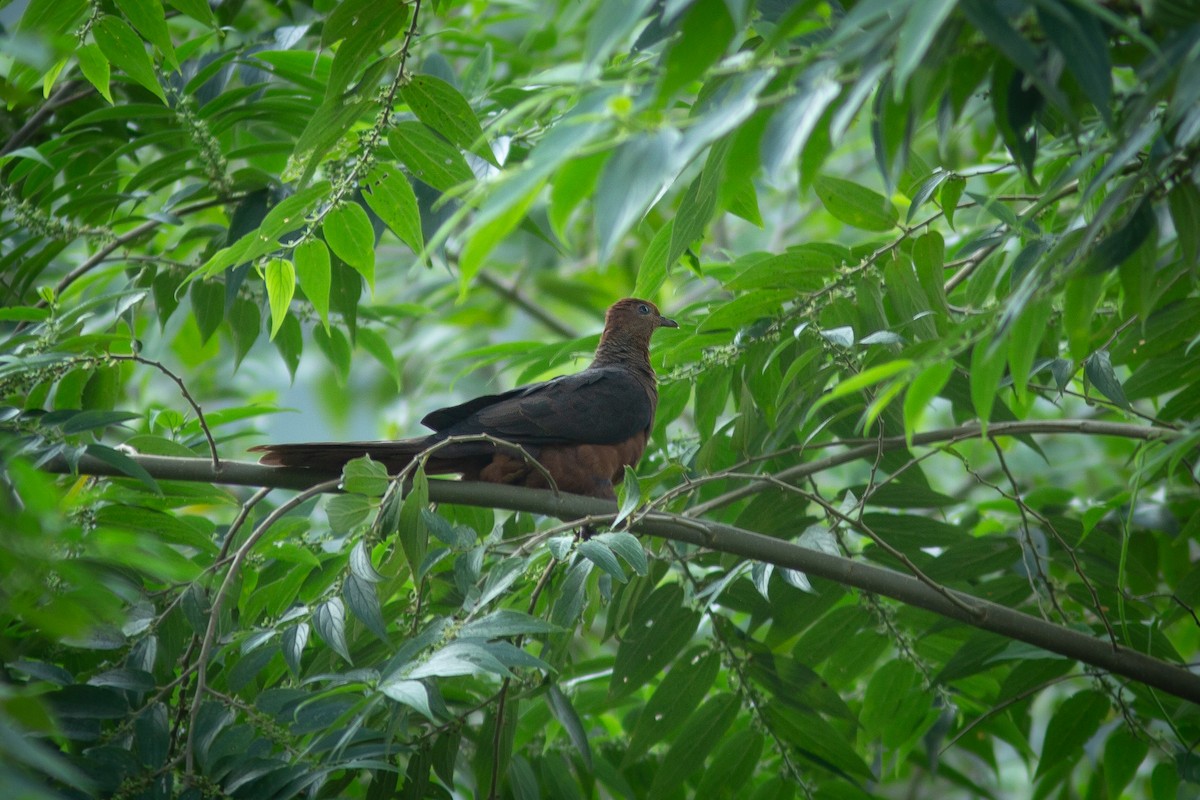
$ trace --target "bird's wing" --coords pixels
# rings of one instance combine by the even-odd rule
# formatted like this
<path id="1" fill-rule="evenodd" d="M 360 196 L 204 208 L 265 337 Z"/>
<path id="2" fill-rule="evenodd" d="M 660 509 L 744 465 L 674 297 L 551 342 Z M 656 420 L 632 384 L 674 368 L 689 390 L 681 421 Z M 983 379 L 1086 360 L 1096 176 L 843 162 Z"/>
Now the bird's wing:
<path id="1" fill-rule="evenodd" d="M 442 436 L 488 434 L 516 443 L 531 444 L 581 443 L 608 444 L 623 442 L 651 426 L 654 413 L 652 388 L 631 371 L 616 367 L 586 369 L 579 373 L 493 395 L 477 398 L 461 405 L 438 410 L 428 415 L 421 421 Z"/>

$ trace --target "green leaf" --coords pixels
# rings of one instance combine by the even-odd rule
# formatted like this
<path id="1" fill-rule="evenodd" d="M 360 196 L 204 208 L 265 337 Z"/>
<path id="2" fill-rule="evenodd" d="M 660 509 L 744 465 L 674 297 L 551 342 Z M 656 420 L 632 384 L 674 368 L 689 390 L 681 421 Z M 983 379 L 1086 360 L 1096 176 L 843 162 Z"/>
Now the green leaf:
<path id="1" fill-rule="evenodd" d="M 605 572 L 621 583 L 625 583 L 628 579 L 611 549 L 605 545 L 594 541 L 589 540 L 580 543 L 577 548 L 577 552 L 582 556 L 593 562 Z"/>
<path id="2" fill-rule="evenodd" d="M 629 229 L 640 220 L 665 186 L 671 183 L 682 167 L 680 144 L 683 136 L 674 128 L 664 127 L 655 131 L 637 135 L 619 146 L 605 166 L 598 183 L 595 199 L 595 225 L 600 248 L 599 257 L 602 262 L 607 262 Z"/>
<path id="3" fill-rule="evenodd" d="M 926 0 L 922 2 L 915 2 L 910 6 L 898 33 L 893 72 L 897 97 L 902 94 L 909 78 L 922 62 L 931 44 L 955 5 L 955 0 Z"/>
<path id="4" fill-rule="evenodd" d="M 1149 745 L 1144 739 L 1136 735 L 1123 725 L 1113 730 L 1106 740 L 1103 757 L 1104 775 L 1109 797 L 1118 798 L 1123 796 L 1125 789 L 1134 778 L 1148 752 Z"/>
<path id="5" fill-rule="evenodd" d="M 349 663 L 352 663 L 345 635 L 345 611 L 341 598 L 334 597 L 318 605 L 313 616 L 313 625 L 323 641 Z"/>
<path id="6" fill-rule="evenodd" d="M 674 659 L 688 642 L 699 625 L 700 614 L 685 606 L 682 588 L 676 584 L 666 584 L 641 601 L 635 611 L 625 637 L 618 648 L 609 685 L 608 699 L 615 700 L 625 696 L 639 688 L 660 672 L 663 667 Z"/>
<path id="7" fill-rule="evenodd" d="M 346 604 L 354 615 L 374 634 L 385 642 L 389 641 L 380 603 L 373 583 L 363 580 L 353 573 L 346 577 L 343 586 L 342 594 Z"/>
<path id="8" fill-rule="evenodd" d="M 378 169 L 374 172 L 368 182 L 364 197 L 368 205 L 383 221 L 393 233 L 415 253 L 419 254 L 425 249 L 418 204 L 411 185 L 401 172 Z"/>
<path id="9" fill-rule="evenodd" d="M 445 192 L 461 184 L 474 182 L 475 177 L 460 151 L 420 121 L 408 120 L 397 123 L 388 134 L 388 143 L 391 150 L 416 178 L 440 191 Z"/>
<path id="10" fill-rule="evenodd" d="M 389 343 L 377 332 L 373 328 L 361 327 L 357 333 L 357 344 L 373 356 L 388 372 L 395 382 L 397 389 L 401 389 L 403 385 L 403 377 Z"/>
<path id="11" fill-rule="evenodd" d="M 283 633 L 281 639 L 281 644 L 285 662 L 293 674 L 298 676 L 301 671 L 301 663 L 303 652 L 309 639 L 310 627 L 306 621 L 286 629 Z"/>
<path id="12" fill-rule="evenodd" d="M 642 497 L 640 484 L 633 468 L 627 465 L 624 468 L 623 497 L 617 516 L 612 524 L 614 528 L 619 526 L 626 519 L 639 507 Z"/>
<path id="13" fill-rule="evenodd" d="M 412 485 L 401 506 L 399 532 L 401 544 L 413 575 L 417 578 L 421 577 L 428 546 L 428 529 L 424 522 L 421 512 L 428 504 L 428 482 L 423 467 L 415 470 L 412 476 Z"/>
<path id="14" fill-rule="evenodd" d="M 166 23 L 162 5 L 156 0 L 116 0 L 117 6 L 137 31 L 163 54 L 164 58 L 174 69 L 178 70 L 179 65 Z"/>
<path id="15" fill-rule="evenodd" d="M 875 670 L 868 684 L 859 720 L 868 735 L 879 738 L 888 749 L 898 749 L 910 746 L 925 733 L 925 728 L 935 720 L 936 714 L 932 713 L 932 695 L 922 690 L 921 678 L 909 662 L 898 659 L 888 662 Z"/>
<path id="16" fill-rule="evenodd" d="M 289 315 L 286 319 L 274 341 L 277 350 L 284 361 L 290 375 L 294 379 L 303 348 L 303 338 L 299 323 L 293 315 Z"/>
<path id="17" fill-rule="evenodd" d="M 296 284 L 295 270 L 291 262 L 281 258 L 270 258 L 263 267 L 263 275 L 268 297 L 272 321 L 270 339 L 274 338 L 289 311 Z"/>
<path id="18" fill-rule="evenodd" d="M 794 291 L 781 289 L 758 291 L 742 295 L 726 303 L 721 304 L 698 326 L 701 332 L 714 331 L 729 328 L 738 329 L 752 324 L 766 317 L 771 317 L 779 313 L 785 303 L 794 298 Z"/>
<path id="19" fill-rule="evenodd" d="M 629 765 L 640 759 L 655 744 L 664 739 L 681 726 L 699 706 L 713 684 L 720 668 L 720 655 L 715 652 L 705 652 L 696 648 L 677 661 L 659 684 L 641 712 L 631 733 L 623 764 Z"/>
<path id="20" fill-rule="evenodd" d="M 114 411 L 92 409 L 75 412 L 61 425 L 61 430 L 64 435 L 72 435 L 88 431 L 114 426 L 130 420 L 143 418 L 143 414 L 136 412 Z"/>
<path id="21" fill-rule="evenodd" d="M 400 90 L 401 98 L 407 103 L 419 120 L 462 149 L 472 152 L 496 166 L 500 166 L 483 136 L 478 119 L 466 100 L 452 85 L 433 75 L 416 74 Z"/>
<path id="22" fill-rule="evenodd" d="M 409 20 L 409 10 L 405 4 L 372 2 L 368 0 L 349 0 L 338 4 L 326 19 L 322 35 L 323 46 L 327 47 L 337 41 L 341 41 L 333 60 L 325 90 L 325 98 L 329 100 L 342 96 L 355 80 L 360 81 L 353 91 L 357 96 L 365 96 L 374 91 L 379 80 L 387 69 L 389 60 L 377 57 L 379 50 L 401 31 Z"/>
<path id="23" fill-rule="evenodd" d="M 604 545 L 610 548 L 629 564 L 638 575 L 647 575 L 649 567 L 643 546 L 635 535 L 625 532 L 607 532 L 593 536 L 591 540 Z"/>
<path id="24" fill-rule="evenodd" d="M 1063 3 L 1056 0 L 1041 0 L 1036 5 L 1039 20 L 1048 37 L 1063 55 L 1066 68 L 1073 74 L 1084 92 L 1106 122 L 1112 125 L 1112 66 L 1107 38 L 1098 18 L 1087 9 L 1069 2 Z"/>
<path id="25" fill-rule="evenodd" d="M 899 212 L 885 197 L 865 187 L 843 179 L 823 175 L 814 180 L 814 189 L 825 208 L 838 220 L 854 227 L 871 231 L 885 232 L 894 229 L 899 219 Z"/>
<path id="26" fill-rule="evenodd" d="M 89 456 L 93 457 L 119 470 L 127 476 L 138 479 L 152 491 L 158 494 L 162 492 L 156 480 L 151 476 L 147 470 L 130 457 L 119 451 L 107 446 L 96 443 L 86 445 L 84 453 Z"/>
<path id="27" fill-rule="evenodd" d="M 684 13 L 680 36 L 673 41 L 664 58 L 664 70 L 659 89 L 660 97 L 665 101 L 703 75 L 707 69 L 725 54 L 736 33 L 733 21 L 724 0 L 696 0 Z"/>
<path id="28" fill-rule="evenodd" d="M 1200 261 L 1200 189 L 1192 181 L 1180 181 L 1167 195 L 1169 209 L 1176 232 L 1181 254 L 1185 264 L 1195 268 Z"/>
<path id="29" fill-rule="evenodd" d="M 429 689 L 422 681 L 407 679 L 387 680 L 380 684 L 379 690 L 387 696 L 422 713 L 432 722 L 436 722 L 437 718 L 433 712 L 430 705 Z"/>
<path id="30" fill-rule="evenodd" d="M 1048 329 L 1048 324 L 1053 310 L 1051 302 L 1048 298 L 1034 300 L 1029 303 L 1009 331 L 1008 358 L 1014 389 L 1023 404 L 1028 394 L 1028 381 L 1034 360 Z"/>
<path id="31" fill-rule="evenodd" d="M 453 641 L 433 654 L 409 673 L 410 678 L 445 677 L 492 674 L 510 678 L 512 674 L 495 655 L 480 644 L 464 641 Z"/>
<path id="32" fill-rule="evenodd" d="M 585 559 L 575 561 L 568 570 L 551 612 L 551 622 L 562 628 L 573 629 L 582 611 L 586 596 L 587 579 L 593 567 L 593 563 Z"/>
<path id="33" fill-rule="evenodd" d="M 167 4 L 188 16 L 216 29 L 217 25 L 211 8 L 206 0 L 165 0 Z"/>
<path id="34" fill-rule="evenodd" d="M 1084 363 L 1085 373 L 1093 385 L 1107 398 L 1122 408 L 1130 408 L 1129 403 L 1113 368 L 1108 350 L 1099 350 L 1091 355 Z"/>
<path id="35" fill-rule="evenodd" d="M 331 268 L 329 251 L 325 243 L 317 238 L 311 238 L 295 247 L 292 254 L 295 272 L 305 296 L 319 315 L 325 328 L 329 330 L 329 321 L 328 317 L 331 279 Z"/>
<path id="36" fill-rule="evenodd" d="M 547 695 L 548 706 L 555 717 L 567 732 L 568 736 L 583 760 L 584 764 L 590 773 L 593 769 L 592 756 L 590 746 L 583 723 L 570 700 L 561 690 L 557 683 L 551 683 L 548 688 Z"/>
<path id="37" fill-rule="evenodd" d="M 330 211 L 325 217 L 322 228 L 326 241 L 333 253 L 358 272 L 365 278 L 372 294 L 374 291 L 375 253 L 375 235 L 369 219 L 362 207 L 355 203 L 345 203 Z"/>
<path id="38" fill-rule="evenodd" d="M 826 768 L 852 779 L 873 780 L 873 773 L 844 735 L 840 733 L 820 715 L 806 712 L 802 717 L 782 703 L 768 705 L 763 711 L 772 728 L 783 741 L 796 748 L 800 755 Z"/>
<path id="39" fill-rule="evenodd" d="M 103 15 L 92 25 L 92 32 L 100 49 L 111 63 L 117 66 L 135 81 L 153 93 L 166 104 L 166 96 L 158 80 L 157 72 L 142 40 L 126 22 L 119 18 L 111 15 Z"/>
<path id="40" fill-rule="evenodd" d="M 707 169 L 692 182 L 682 199 L 671 229 L 670 247 L 666 257 L 666 265 L 673 265 L 691 244 L 702 237 L 705 229 L 715 210 L 717 200 L 716 181 L 707 179 L 708 174 Z"/>
<path id="41" fill-rule="evenodd" d="M 913 435 L 919 431 L 921 421 L 932 400 L 938 395 L 945 386 L 954 368 L 954 362 L 947 360 L 927 366 L 912 380 L 906 392 L 903 407 L 903 412 L 906 441 L 911 448 Z"/>
<path id="42" fill-rule="evenodd" d="M 326 500 L 325 509 L 329 520 L 330 528 L 336 533 L 347 533 L 366 521 L 372 509 L 370 500 L 362 495 L 354 494 L 339 494 Z"/>
<path id="43" fill-rule="evenodd" d="M 476 220 L 477 225 L 473 224 L 467 234 L 468 240 L 460 258 L 460 297 L 464 297 L 470 283 L 483 266 L 485 260 L 502 240 L 518 226 L 525 217 L 526 213 L 541 192 L 542 185 L 539 181 L 524 197 L 518 199 L 500 211 L 496 211 L 486 203 Z"/>
<path id="44" fill-rule="evenodd" d="M 739 788 L 749 785 L 759 765 L 765 739 L 763 734 L 753 729 L 742 729 L 725 738 L 713 756 L 703 778 L 697 788 L 695 796 L 701 798 L 734 797 L 739 794 Z"/>
<path id="45" fill-rule="evenodd" d="M 1096 319 L 1095 312 L 1098 303 L 1104 292 L 1104 275 L 1082 275 L 1070 278 L 1062 295 L 1063 323 L 1071 357 L 1078 361 L 1084 360 L 1091 351 L 1092 329 Z"/>
<path id="46" fill-rule="evenodd" d="M 939 194 L 939 202 L 949 225 L 954 229 L 954 217 L 959 202 L 965 190 L 966 180 L 958 176 L 953 176 L 944 183 Z"/>
<path id="47" fill-rule="evenodd" d="M 798 292 L 814 292 L 824 288 L 836 275 L 835 259 L 828 253 L 816 247 L 801 245 L 784 252 L 755 262 L 725 283 L 726 288 L 739 291 L 756 289 L 789 287 Z"/>
<path id="48" fill-rule="evenodd" d="M 522 612 L 510 609 L 500 609 L 486 616 L 463 625 L 458 634 L 462 638 L 473 637 L 487 639 L 493 639 L 514 636 L 562 632 L 559 626 Z"/>
<path id="49" fill-rule="evenodd" d="M 971 399 L 985 434 L 1006 364 L 1006 349 L 988 341 L 976 342 L 972 352 L 969 379 Z"/>
<path id="50" fill-rule="evenodd" d="M 1098 244 L 1087 266 L 1087 273 L 1094 274 L 1105 272 L 1119 266 L 1132 256 L 1151 236 L 1157 229 L 1157 221 L 1150 198 L 1144 198 L 1114 233 Z"/>
<path id="51" fill-rule="evenodd" d="M 293 149 L 292 164 L 288 171 L 289 176 L 298 173 L 298 185 L 305 185 L 325 156 L 354 126 L 373 104 L 369 101 L 343 102 L 341 97 L 328 99 L 310 116 Z"/>
<path id="52" fill-rule="evenodd" d="M 688 777 L 702 768 L 704 761 L 736 717 L 740 707 L 738 696 L 728 692 L 715 695 L 705 702 L 688 721 L 666 754 L 650 788 L 649 797 L 663 797 L 680 788 Z"/>
<path id="53" fill-rule="evenodd" d="M 586 28 L 584 51 L 587 63 L 591 65 L 601 65 L 640 21 L 652 3 L 652 0 L 612 0 L 599 5 L 591 21 Z"/>
<path id="54" fill-rule="evenodd" d="M 777 185 L 784 185 L 783 177 L 793 169 L 799 155 L 825 111 L 840 92 L 840 85 L 827 65 L 822 64 L 814 67 L 802 75 L 797 84 L 796 92 L 773 113 L 764 133 L 761 144 L 762 167 L 767 180 Z"/>
<path id="55" fill-rule="evenodd" d="M 671 266 L 666 259 L 673 236 L 673 220 L 660 227 L 645 250 L 637 275 L 633 296 L 644 298 L 653 298 L 665 282 Z"/>
<path id="56" fill-rule="evenodd" d="M 343 468 L 342 477 L 343 482 L 342 487 L 345 492 L 370 497 L 379 497 L 383 495 L 389 486 L 389 480 L 386 469 L 382 463 L 373 460 L 368 457 L 361 457 L 347 462 Z"/>
<path id="57" fill-rule="evenodd" d="M 376 570 L 372 561 L 370 552 L 364 541 L 360 538 L 351 550 L 348 562 L 352 574 L 364 581 L 370 583 L 381 583 L 385 578 Z"/>
<path id="58" fill-rule="evenodd" d="M 1051 767 L 1076 763 L 1083 754 L 1083 745 L 1095 734 L 1110 711 L 1110 704 L 1107 696 L 1092 690 L 1082 690 L 1068 697 L 1055 711 L 1047 727 L 1042 751 L 1038 764 L 1035 779 L 1041 778 Z"/>
<path id="59" fill-rule="evenodd" d="M 75 52 L 81 71 L 86 79 L 95 87 L 110 105 L 114 103 L 110 88 L 110 63 L 96 44 L 89 43 L 79 46 Z"/>

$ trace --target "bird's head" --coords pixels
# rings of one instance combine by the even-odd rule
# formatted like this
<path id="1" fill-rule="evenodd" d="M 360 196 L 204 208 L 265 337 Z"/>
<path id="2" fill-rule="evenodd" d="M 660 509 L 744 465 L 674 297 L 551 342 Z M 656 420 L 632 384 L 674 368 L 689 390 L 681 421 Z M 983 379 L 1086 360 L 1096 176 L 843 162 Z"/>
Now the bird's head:
<path id="1" fill-rule="evenodd" d="M 627 298 L 617 302 L 609 308 L 606 314 L 605 327 L 607 331 L 619 329 L 649 340 L 651 334 L 659 327 L 678 327 L 678 323 L 663 316 L 652 302 L 635 298 Z"/>

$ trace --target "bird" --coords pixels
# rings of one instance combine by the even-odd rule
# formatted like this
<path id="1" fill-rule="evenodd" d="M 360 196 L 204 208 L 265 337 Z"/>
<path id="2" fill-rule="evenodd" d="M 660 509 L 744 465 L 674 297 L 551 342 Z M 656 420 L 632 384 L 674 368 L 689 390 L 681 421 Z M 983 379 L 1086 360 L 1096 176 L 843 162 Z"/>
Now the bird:
<path id="1" fill-rule="evenodd" d="M 464 479 L 562 491 L 615 501 L 615 487 L 623 480 L 626 466 L 635 467 L 643 454 L 652 429 L 658 398 L 656 376 L 650 361 L 649 347 L 652 334 L 661 327 L 678 328 L 677 322 L 662 315 L 651 301 L 628 297 L 613 304 L 606 312 L 604 328 L 591 364 L 583 371 L 477 398 L 428 413 L 420 422 L 435 432 L 426 436 L 388 441 L 327 442 L 258 445 L 250 450 L 262 453 L 261 464 L 304 468 L 336 475 L 349 460 L 365 456 L 382 463 L 392 475 L 406 469 L 419 454 L 429 451 L 425 464 L 426 474 L 460 474 Z M 446 441 L 458 437 L 476 437 L 465 441 Z"/>

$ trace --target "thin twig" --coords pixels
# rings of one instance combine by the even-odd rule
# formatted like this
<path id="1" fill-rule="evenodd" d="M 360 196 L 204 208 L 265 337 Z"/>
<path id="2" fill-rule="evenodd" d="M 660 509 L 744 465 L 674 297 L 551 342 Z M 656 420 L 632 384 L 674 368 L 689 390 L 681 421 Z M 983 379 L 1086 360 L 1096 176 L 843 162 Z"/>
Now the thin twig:
<path id="1" fill-rule="evenodd" d="M 520 289 L 518 285 L 506 283 L 487 270 L 480 270 L 475 279 L 485 286 L 494 290 L 529 315 L 557 334 L 565 339 L 578 339 L 578 334 L 569 326 L 544 309 L 541 305 L 527 297 Z"/>
<path id="2" fill-rule="evenodd" d="M 939 750 L 939 754 L 943 754 L 964 736 L 980 724 L 1023 700 L 1040 692 L 1053 685 L 1069 680 L 1092 677 L 1085 674 L 1069 674 L 1055 677 L 1035 686 L 1028 688 L 990 708 L 985 712 L 970 722 Z"/>
<path id="3" fill-rule="evenodd" d="M 235 577 L 254 546 L 270 528 L 276 522 L 293 509 L 319 494 L 336 489 L 341 480 L 340 479 L 321 482 L 299 493 L 272 511 L 255 529 L 237 551 L 209 611 L 209 621 L 202 641 L 200 654 L 197 660 L 196 682 L 193 691 L 193 704 L 191 709 L 186 746 L 186 771 L 191 774 L 194 769 L 195 749 L 195 733 L 202 699 L 207 689 L 207 665 L 216 636 L 222 609 L 231 589 Z"/>
<path id="4" fill-rule="evenodd" d="M 214 472 L 219 473 L 221 469 L 221 465 L 215 440 L 204 416 L 202 409 L 180 377 L 160 362 L 137 355 L 113 354 L 109 353 L 107 357 L 115 361 L 130 361 L 154 367 L 171 379 L 177 384 L 182 395 L 197 415 L 197 421 L 208 443 Z"/>
<path id="5" fill-rule="evenodd" d="M 493 737 L 493 755 L 488 796 L 489 800 L 495 800 L 498 796 L 497 792 L 500 769 L 500 755 L 507 697 L 512 679 L 505 676 L 496 699 L 497 707 Z M 527 613 L 531 615 L 535 612 L 537 601 L 547 584 L 559 560 L 551 558 L 541 575 L 532 593 L 528 607 Z M 518 635 L 513 644 L 518 648 L 523 647 L 524 635 Z"/>
<path id="6" fill-rule="evenodd" d="M 73 81 L 64 84 L 34 112 L 22 127 L 15 132 L 0 150 L 0 156 L 6 155 L 19 148 L 25 144 L 49 118 L 56 110 L 94 93 L 94 89 L 89 86 L 85 89 L 78 90 L 80 86 L 86 86 L 82 81 Z"/>
<path id="7" fill-rule="evenodd" d="M 55 288 L 54 296 L 60 296 L 72 284 L 81 277 L 104 262 L 113 252 L 145 235 L 165 223 L 158 219 L 149 219 L 111 241 L 61 279 Z M 227 198 L 216 198 L 191 205 L 174 212 L 178 216 L 183 216 L 236 200 L 238 196 Z M 34 306 L 40 308 L 48 304 L 45 299 L 40 299 Z"/>

